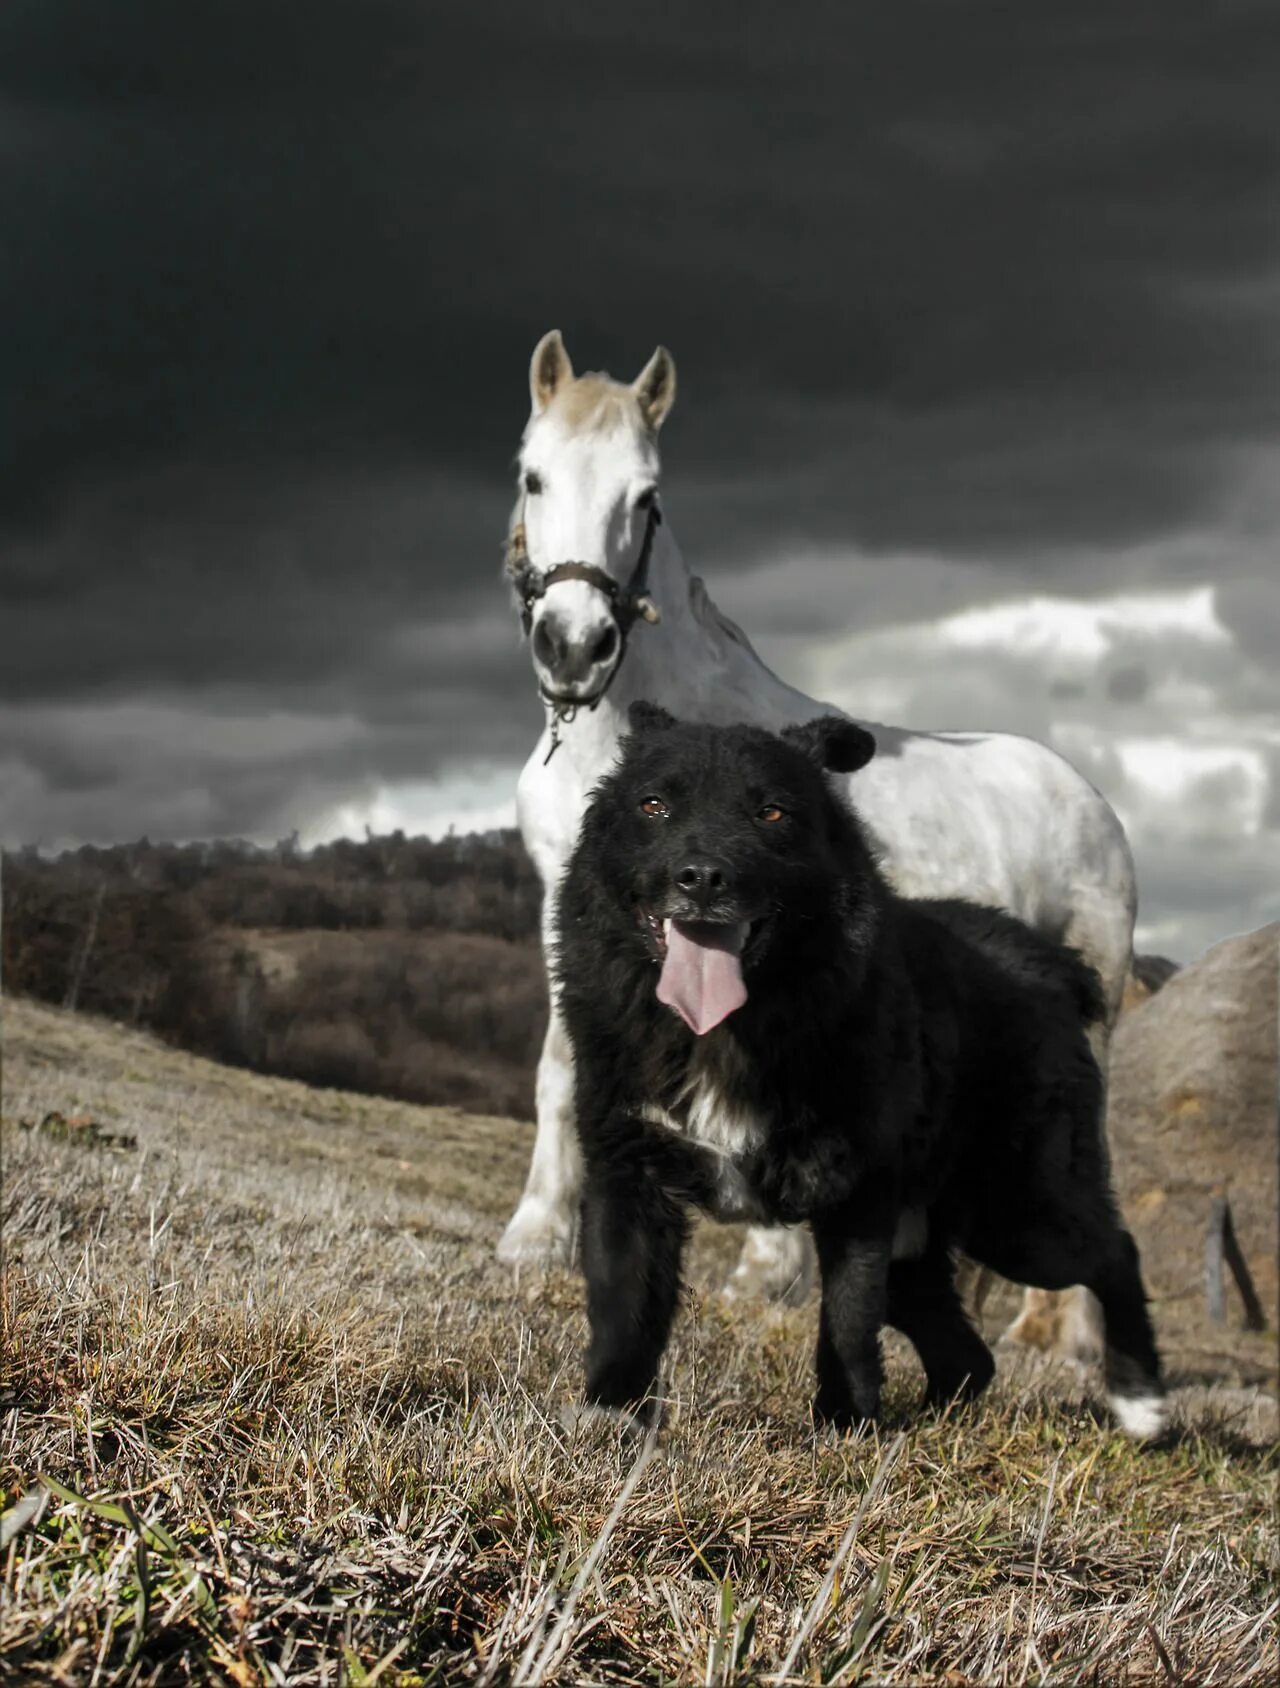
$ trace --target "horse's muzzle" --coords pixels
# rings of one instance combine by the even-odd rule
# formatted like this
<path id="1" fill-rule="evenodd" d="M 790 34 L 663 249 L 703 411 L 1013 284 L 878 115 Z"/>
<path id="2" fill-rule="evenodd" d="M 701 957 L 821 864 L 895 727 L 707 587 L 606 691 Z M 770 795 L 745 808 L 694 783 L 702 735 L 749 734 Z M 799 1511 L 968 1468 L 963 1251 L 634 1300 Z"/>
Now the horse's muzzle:
<path id="1" fill-rule="evenodd" d="M 535 623 L 531 633 L 531 651 L 544 697 L 559 704 L 587 706 L 605 690 L 622 659 L 624 642 L 620 629 L 612 616 L 583 628 L 568 629 L 551 610 L 545 610 Z"/>

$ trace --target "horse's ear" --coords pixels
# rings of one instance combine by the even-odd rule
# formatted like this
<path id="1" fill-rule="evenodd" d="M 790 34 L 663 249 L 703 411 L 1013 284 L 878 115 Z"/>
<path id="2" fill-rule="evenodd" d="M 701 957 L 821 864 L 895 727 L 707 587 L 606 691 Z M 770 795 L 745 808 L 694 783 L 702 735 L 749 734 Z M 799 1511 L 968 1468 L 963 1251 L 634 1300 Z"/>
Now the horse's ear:
<path id="1" fill-rule="evenodd" d="M 645 700 L 640 700 L 631 704 L 628 713 L 628 722 L 631 733 L 640 734 L 667 730 L 678 725 L 677 719 L 660 706 Z"/>
<path id="2" fill-rule="evenodd" d="M 873 734 L 846 718 L 826 715 L 803 724 L 786 727 L 781 734 L 783 739 L 826 771 L 841 773 L 852 773 L 863 767 L 872 759 L 876 748 Z"/>
<path id="3" fill-rule="evenodd" d="M 559 329 L 553 329 L 541 339 L 534 351 L 530 367 L 530 389 L 533 408 L 536 413 L 544 411 L 558 389 L 573 377 L 573 369 Z"/>
<path id="4" fill-rule="evenodd" d="M 632 387 L 647 425 L 656 434 L 673 406 L 676 394 L 676 370 L 673 358 L 665 347 L 658 346 Z"/>

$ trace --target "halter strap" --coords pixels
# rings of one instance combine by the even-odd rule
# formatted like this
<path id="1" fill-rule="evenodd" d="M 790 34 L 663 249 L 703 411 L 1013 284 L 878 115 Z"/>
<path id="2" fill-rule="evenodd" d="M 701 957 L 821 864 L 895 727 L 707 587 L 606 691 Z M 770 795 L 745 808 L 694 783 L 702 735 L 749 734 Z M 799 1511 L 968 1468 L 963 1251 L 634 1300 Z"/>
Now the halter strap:
<path id="1" fill-rule="evenodd" d="M 648 575 L 655 534 L 663 516 L 655 497 L 648 510 L 648 518 L 637 561 L 625 588 L 598 566 L 576 561 L 563 562 L 543 573 L 537 570 L 528 555 L 524 521 L 524 499 L 521 504 L 521 515 L 511 531 L 506 550 L 506 569 L 519 597 L 524 634 L 528 637 L 535 607 L 552 585 L 575 579 L 603 592 L 619 632 L 620 644 L 618 658 L 601 689 L 585 706 L 592 711 L 598 707 L 625 659 L 628 634 L 637 619 L 656 625 L 661 615 L 648 590 Z M 553 699 L 541 693 L 552 712 L 550 745 L 544 763 L 550 761 L 561 741 L 561 727 L 575 719 L 580 704 Z"/>
<path id="2" fill-rule="evenodd" d="M 522 502 L 520 519 L 513 528 L 507 545 L 506 568 L 520 599 L 523 629 L 527 636 L 530 631 L 534 608 L 551 586 L 564 581 L 579 580 L 602 592 L 606 597 L 623 641 L 637 618 L 652 624 L 660 619 L 659 611 L 648 593 L 648 575 L 655 534 L 662 517 L 656 499 L 649 507 L 646 527 L 637 561 L 625 590 L 614 578 L 595 565 L 576 561 L 560 563 L 544 573 L 536 569 L 527 551 Z"/>

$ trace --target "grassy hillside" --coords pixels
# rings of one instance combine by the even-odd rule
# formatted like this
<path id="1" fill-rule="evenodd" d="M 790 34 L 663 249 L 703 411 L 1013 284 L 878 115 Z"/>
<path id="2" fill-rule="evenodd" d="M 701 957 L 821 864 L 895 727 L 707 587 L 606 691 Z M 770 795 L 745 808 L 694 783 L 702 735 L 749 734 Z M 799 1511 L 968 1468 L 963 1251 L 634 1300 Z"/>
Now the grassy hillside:
<path id="1" fill-rule="evenodd" d="M 217 1066 L 103 1022 L 13 1000 L 5 1005 L 3 1362 L 0 1463 L 5 1508 L 0 1646 L 15 1680 L 60 1683 L 766 1682 L 1249 1682 L 1273 1680 L 1277 1669 L 1275 1475 L 1274 1338 L 1224 1333 L 1209 1355 L 1176 1329 L 1162 1329 L 1176 1384 L 1174 1434 L 1165 1448 L 1137 1451 L 1095 1413 L 1095 1382 L 1004 1356 L 996 1386 L 974 1414 L 916 1418 L 914 1363 L 891 1342 L 886 1427 L 863 1439 L 814 1438 L 806 1412 L 815 1311 L 730 1306 L 713 1292 L 735 1242 L 728 1232 L 699 1232 L 689 1293 L 671 1353 L 672 1425 L 649 1451 L 602 1427 L 564 1428 L 559 1410 L 577 1391 L 583 1325 L 581 1285 L 573 1274 L 515 1278 L 492 1262 L 492 1247 L 522 1178 L 531 1131 L 513 1122 L 326 1091 Z M 98 1124 L 38 1129 L 51 1111 Z"/>
<path id="2" fill-rule="evenodd" d="M 291 840 L 268 851 L 233 842 L 85 847 L 50 859 L 28 850 L 3 855 L 2 969 L 6 990 L 153 1029 L 175 1046 L 259 1071 L 366 1093 L 528 1117 L 533 1109 L 533 1071 L 546 1022 L 546 991 L 537 936 L 541 889 L 517 833 L 510 831 L 433 840 L 396 834 L 299 850 Z"/>

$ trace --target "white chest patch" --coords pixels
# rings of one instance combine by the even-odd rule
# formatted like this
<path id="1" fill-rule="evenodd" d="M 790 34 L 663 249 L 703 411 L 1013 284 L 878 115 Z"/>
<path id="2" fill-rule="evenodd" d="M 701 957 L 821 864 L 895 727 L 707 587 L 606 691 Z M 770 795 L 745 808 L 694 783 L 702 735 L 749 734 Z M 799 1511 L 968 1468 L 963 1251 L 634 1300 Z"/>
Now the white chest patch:
<path id="1" fill-rule="evenodd" d="M 695 1064 L 673 1111 L 648 1103 L 639 1111 L 646 1120 L 715 1152 L 717 1170 L 717 1190 L 713 1213 L 722 1222 L 757 1222 L 765 1218 L 760 1203 L 741 1170 L 741 1162 L 765 1141 L 766 1122 L 755 1112 L 729 1100 L 713 1075 Z"/>
<path id="2" fill-rule="evenodd" d="M 695 1063 L 672 1111 L 655 1104 L 645 1104 L 637 1111 L 644 1120 L 713 1151 L 716 1158 L 717 1186 L 712 1215 L 722 1222 L 769 1222 L 758 1199 L 743 1173 L 742 1162 L 762 1145 L 767 1133 L 766 1121 L 757 1113 L 728 1098 L 716 1075 Z M 895 1260 L 917 1259 L 925 1252 L 929 1234 L 928 1213 L 923 1207 L 904 1207 L 898 1213 L 890 1257 Z"/>
<path id="3" fill-rule="evenodd" d="M 731 1158 L 739 1159 L 759 1148 L 765 1137 L 765 1122 L 754 1112 L 728 1100 L 713 1078 L 704 1074 L 694 1074 L 681 1100 L 685 1121 L 682 1132 L 694 1140 Z"/>

